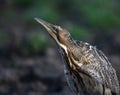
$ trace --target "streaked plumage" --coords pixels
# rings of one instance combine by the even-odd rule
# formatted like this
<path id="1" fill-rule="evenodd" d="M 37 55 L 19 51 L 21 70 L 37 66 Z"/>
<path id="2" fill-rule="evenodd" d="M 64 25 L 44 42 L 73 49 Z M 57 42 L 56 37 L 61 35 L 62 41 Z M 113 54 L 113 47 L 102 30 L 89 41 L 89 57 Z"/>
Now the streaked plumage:
<path id="1" fill-rule="evenodd" d="M 48 32 L 58 44 L 61 50 L 61 53 L 65 62 L 65 70 L 64 68 L 66 78 L 69 85 L 71 89 L 75 95 L 119 95 L 119 85 L 115 70 L 110 63 L 107 58 L 100 50 L 96 49 L 96 47 L 92 46 L 87 43 L 81 41 L 73 40 L 69 33 L 64 29 L 63 29 L 59 26 L 54 25 L 46 22 L 40 19 L 35 18 L 37 19 L 36 20 L 46 28 Z"/>
<path id="2" fill-rule="evenodd" d="M 77 64 L 71 65 L 75 67 L 71 67 L 76 69 L 73 70 L 68 64 L 65 65 L 65 69 L 66 67 L 65 72 L 67 79 L 68 82 L 71 88 L 75 94 L 76 95 L 104 95 L 106 89 L 107 90 L 108 90 L 108 93 L 110 93 L 110 92 L 117 93 L 112 95 L 119 95 L 119 85 L 115 70 L 114 69 L 111 65 L 107 58 L 106 57 L 101 51 L 90 45 L 86 43 L 80 41 L 76 41 L 77 44 L 81 50 L 82 56 L 77 57 L 80 59 L 80 63 L 83 65 L 79 66 L 79 60 Z M 62 55 L 66 58 L 63 59 L 67 59 L 65 63 L 69 62 L 67 60 L 69 60 L 74 61 L 72 57 L 74 57 L 75 56 L 68 56 L 70 57 L 64 56 L 66 54 Z M 105 94 L 106 95 L 111 95 L 109 94 Z M 109 89 L 111 91 L 109 92 Z M 80 84 L 82 85 L 77 85 Z M 69 54 L 71 55 L 71 53 Z"/>

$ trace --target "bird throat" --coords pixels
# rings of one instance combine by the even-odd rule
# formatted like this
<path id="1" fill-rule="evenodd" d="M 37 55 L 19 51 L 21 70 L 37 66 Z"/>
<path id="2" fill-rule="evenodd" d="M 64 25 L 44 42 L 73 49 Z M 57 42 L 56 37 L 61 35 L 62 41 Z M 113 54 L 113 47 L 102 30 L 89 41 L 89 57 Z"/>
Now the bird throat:
<path id="1" fill-rule="evenodd" d="M 67 55 L 68 55 L 67 47 L 64 45 L 60 43 L 59 44 L 64 50 Z"/>
<path id="2" fill-rule="evenodd" d="M 63 56 L 64 54 L 66 58 L 64 59 L 68 59 L 66 61 L 67 65 L 69 65 L 72 69 L 76 69 L 74 68 L 76 67 L 80 66 L 78 67 L 82 66 L 82 64 L 78 64 L 78 61 L 74 59 L 72 55 L 69 51 L 67 47 L 67 46 L 64 45 L 60 43 L 59 44 L 61 47 L 64 53 Z M 72 53 L 73 50 L 70 49 Z"/>

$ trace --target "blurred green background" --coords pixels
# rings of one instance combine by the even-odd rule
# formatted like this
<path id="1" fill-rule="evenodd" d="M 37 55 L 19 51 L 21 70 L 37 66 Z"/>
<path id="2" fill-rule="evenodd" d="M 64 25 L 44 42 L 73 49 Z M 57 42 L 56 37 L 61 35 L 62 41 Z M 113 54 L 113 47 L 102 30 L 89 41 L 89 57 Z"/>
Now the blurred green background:
<path id="1" fill-rule="evenodd" d="M 74 39 L 77 39 L 88 42 L 93 45 L 100 49 L 107 55 L 113 66 L 117 71 L 118 77 L 120 78 L 119 74 L 120 58 L 120 0 L 50 0 L 0 0 L 0 95 L 68 95 L 72 95 L 72 94 L 67 85 L 65 79 L 63 71 L 63 61 L 61 61 L 61 57 L 58 53 L 59 51 L 57 46 L 55 43 L 47 33 L 45 29 L 33 19 L 37 17 L 45 20 L 51 23 L 59 25 L 66 29 L 70 32 Z"/>

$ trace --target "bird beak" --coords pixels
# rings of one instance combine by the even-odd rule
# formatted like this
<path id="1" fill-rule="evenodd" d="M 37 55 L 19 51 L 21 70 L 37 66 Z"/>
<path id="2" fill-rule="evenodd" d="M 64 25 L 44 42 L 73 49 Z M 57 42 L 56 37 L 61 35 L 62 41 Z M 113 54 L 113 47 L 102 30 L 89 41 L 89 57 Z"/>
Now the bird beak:
<path id="1" fill-rule="evenodd" d="M 57 31 L 55 29 L 55 25 L 49 23 L 41 19 L 37 18 L 34 19 L 43 26 L 53 38 L 57 41 Z"/>

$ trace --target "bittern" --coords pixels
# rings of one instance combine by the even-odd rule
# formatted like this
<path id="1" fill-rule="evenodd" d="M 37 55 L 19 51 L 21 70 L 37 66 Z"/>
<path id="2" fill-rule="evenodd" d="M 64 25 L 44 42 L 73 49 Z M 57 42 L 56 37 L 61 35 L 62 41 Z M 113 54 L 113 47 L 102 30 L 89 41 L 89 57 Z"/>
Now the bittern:
<path id="1" fill-rule="evenodd" d="M 38 18 L 35 18 L 35 20 L 43 26 L 45 27 L 48 32 L 57 43 L 61 50 L 61 53 L 65 62 L 64 63 L 65 67 L 64 70 L 67 82 L 69 86 L 75 95 L 119 95 L 119 84 L 115 69 L 112 66 L 108 59 L 104 54 L 103 52 L 99 50 L 95 47 L 85 42 L 76 40 L 73 39 L 68 31 L 60 27 L 61 26 L 54 25 L 43 20 Z"/>

